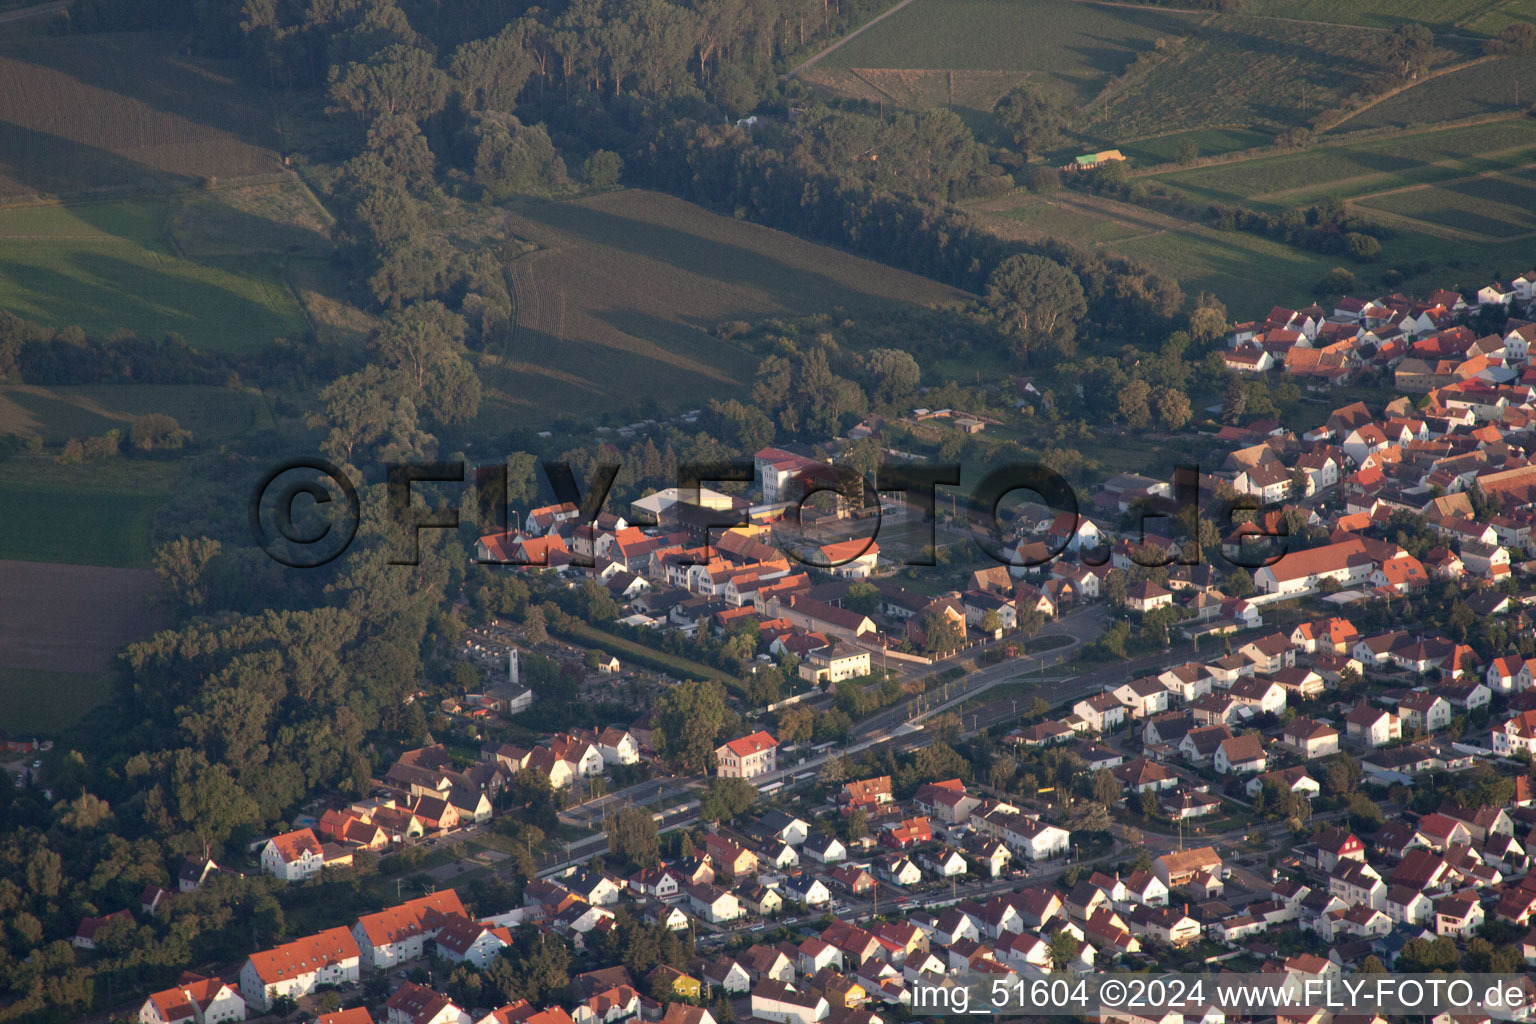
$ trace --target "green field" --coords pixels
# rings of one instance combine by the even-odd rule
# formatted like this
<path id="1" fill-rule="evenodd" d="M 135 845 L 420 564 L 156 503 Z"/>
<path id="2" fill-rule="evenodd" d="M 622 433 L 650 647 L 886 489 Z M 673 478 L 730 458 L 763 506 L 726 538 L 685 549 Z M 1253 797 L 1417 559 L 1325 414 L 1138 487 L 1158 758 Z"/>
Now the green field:
<path id="1" fill-rule="evenodd" d="M 155 385 L 107 385 L 52 387 L 0 386 L 0 434 L 40 435 L 46 444 L 57 445 L 72 438 L 83 439 L 114 429 L 126 430 L 134 418 L 151 412 L 172 415 L 183 428 L 192 432 L 194 441 L 214 441 L 273 425 L 269 412 L 259 393 L 208 386 Z"/>
<path id="2" fill-rule="evenodd" d="M 1109 78 L 1119 73 L 1159 37 L 1171 38 L 1186 35 L 1199 16 L 1168 10 L 1102 7 L 1065 0 L 917 0 L 830 54 L 821 62 L 831 68 L 932 69 L 1045 72 L 1084 101 L 1098 92 Z"/>
<path id="3" fill-rule="evenodd" d="M 101 336 L 123 327 L 155 339 L 175 330 L 196 347 L 224 351 L 247 351 L 303 328 L 298 306 L 282 280 L 281 258 L 272 254 L 214 257 L 194 261 L 177 256 L 162 239 L 167 211 L 165 201 L 143 200 L 22 207 L 0 210 L 0 306 L 35 321 L 60 326 L 75 324 Z"/>
<path id="4" fill-rule="evenodd" d="M 1410 127 L 1479 117 L 1517 110 L 1528 106 L 1536 96 L 1536 54 L 1485 61 L 1467 68 L 1434 77 L 1382 101 L 1335 126 L 1336 130 L 1351 131 L 1392 126 Z"/>
<path id="5" fill-rule="evenodd" d="M 1272 133 L 1257 130 L 1238 128 L 1208 128 L 1188 131 L 1181 131 L 1131 142 L 1120 142 L 1117 147 L 1137 167 L 1175 161 L 1179 142 L 1186 137 L 1195 143 L 1199 157 L 1211 157 L 1272 144 L 1275 138 Z"/>
<path id="6" fill-rule="evenodd" d="M 1036 197 L 1020 196 L 1017 206 L 995 211 L 990 223 L 1006 236 L 1017 231 L 1027 237 L 1056 236 L 1142 260 L 1154 270 L 1177 278 L 1187 294 L 1209 291 L 1224 301 L 1238 318 L 1259 313 L 1280 301 L 1303 305 L 1311 300 L 1311 288 L 1339 259 L 1300 250 L 1247 233 L 1221 231 L 1106 200 L 1073 201 L 1065 194 L 1049 206 Z"/>
<path id="7" fill-rule="evenodd" d="M 148 567 L 151 562 L 149 527 L 153 515 L 175 489 L 181 467 L 169 462 L 125 458 L 75 465 L 59 465 L 51 459 L 17 458 L 0 463 L 0 558 L 117 567 Z"/>
<path id="8" fill-rule="evenodd" d="M 1244 16 L 1222 16 L 1200 27 L 1170 59 L 1157 64 L 1107 101 L 1093 108 L 1082 133 L 1111 145 L 1123 140 L 1226 125 L 1276 130 L 1305 122 L 1360 89 L 1377 70 L 1374 60 L 1360 60 L 1359 43 L 1353 34 L 1325 26 L 1287 23 Z"/>
<path id="9" fill-rule="evenodd" d="M 56 735 L 71 726 L 92 709 L 108 701 L 112 696 L 113 674 L 84 674 L 42 671 L 0 667 L 0 729 L 19 735 L 37 734 Z"/>
<path id="10" fill-rule="evenodd" d="M 0 533 L 0 559 L 77 563 L 118 567 L 142 567 L 150 565 L 149 527 L 154 511 L 163 503 L 165 495 L 5 485 L 0 491 L 0 521 L 6 525 Z"/>
<path id="11" fill-rule="evenodd" d="M 1251 14 L 1282 18 L 1391 29 L 1410 21 L 1425 24 L 1439 31 L 1463 29 L 1488 12 L 1511 4 L 1497 0 L 1254 0 L 1247 9 Z"/>
<path id="12" fill-rule="evenodd" d="M 1479 177 L 1427 188 L 1418 188 L 1360 200 L 1357 205 L 1369 210 L 1378 210 L 1461 231 L 1469 231 L 1497 239 L 1508 238 L 1536 230 L 1536 177 L 1529 170 L 1493 177 Z"/>
<path id="13" fill-rule="evenodd" d="M 1156 179 L 1199 198 L 1278 210 L 1311 204 L 1334 196 L 1346 198 L 1406 185 L 1448 180 L 1482 172 L 1518 168 L 1536 158 L 1536 121 L 1523 118 L 1467 127 L 1411 133 L 1356 143 L 1343 143 L 1227 164 L 1155 175 Z"/>

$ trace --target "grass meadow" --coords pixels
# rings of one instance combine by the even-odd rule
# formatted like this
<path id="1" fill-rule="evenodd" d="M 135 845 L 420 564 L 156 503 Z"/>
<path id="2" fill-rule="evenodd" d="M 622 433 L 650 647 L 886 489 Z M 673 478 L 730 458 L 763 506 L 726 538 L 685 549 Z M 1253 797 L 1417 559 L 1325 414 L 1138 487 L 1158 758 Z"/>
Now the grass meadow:
<path id="1" fill-rule="evenodd" d="M 276 425 L 258 392 L 205 386 L 139 384 L 41 387 L 25 385 L 0 386 L 0 434 L 39 435 L 47 445 L 58 445 L 72 438 L 82 439 L 116 429 L 126 430 L 137 416 L 155 412 L 171 415 L 199 441 L 216 441 Z"/>
<path id="2" fill-rule="evenodd" d="M 0 667 L 0 724 L 0 728 L 17 735 L 57 735 L 73 725 L 92 709 L 111 700 L 114 677 L 112 673 L 77 673 Z"/>
<path id="3" fill-rule="evenodd" d="M 216 256 L 195 260 L 179 257 L 162 238 L 167 209 L 164 199 L 134 199 L 63 205 L 38 205 L 0 210 L 0 306 L 26 318 L 56 326 L 77 325 L 100 336 L 123 327 L 152 338 L 178 331 L 193 347 L 224 351 L 250 350 L 304 326 L 298 305 L 283 281 L 282 257 L 272 253 Z"/>

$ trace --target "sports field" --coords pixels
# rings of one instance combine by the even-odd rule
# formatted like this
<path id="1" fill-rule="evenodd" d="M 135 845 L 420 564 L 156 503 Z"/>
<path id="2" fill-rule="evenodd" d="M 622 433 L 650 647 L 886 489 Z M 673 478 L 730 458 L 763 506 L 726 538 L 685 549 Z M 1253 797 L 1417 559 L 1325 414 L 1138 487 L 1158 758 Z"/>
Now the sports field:
<path id="1" fill-rule="evenodd" d="M 616 411 L 649 398 L 672 407 L 695 408 L 709 398 L 738 391 L 754 372 L 758 358 L 713 336 L 720 322 L 845 309 L 851 313 L 895 303 L 929 304 L 963 298 L 955 289 L 771 229 L 711 213 L 701 207 L 655 192 L 630 190 L 569 202 L 527 204 L 517 212 L 509 228 L 540 248 L 510 263 L 517 294 L 517 329 L 507 351 L 493 354 L 482 374 L 489 393 L 481 417 L 483 427 L 540 423 L 565 410 L 580 415 Z"/>
<path id="2" fill-rule="evenodd" d="M 175 330 L 196 348 L 227 351 L 249 350 L 303 328 L 298 305 L 282 280 L 282 257 L 270 252 L 205 257 L 196 261 L 178 256 L 165 241 L 166 200 L 136 199 L 61 205 L 36 205 L 0 210 L 0 306 L 24 317 L 55 326 L 78 325 L 100 336 L 122 327 L 157 339 Z"/>

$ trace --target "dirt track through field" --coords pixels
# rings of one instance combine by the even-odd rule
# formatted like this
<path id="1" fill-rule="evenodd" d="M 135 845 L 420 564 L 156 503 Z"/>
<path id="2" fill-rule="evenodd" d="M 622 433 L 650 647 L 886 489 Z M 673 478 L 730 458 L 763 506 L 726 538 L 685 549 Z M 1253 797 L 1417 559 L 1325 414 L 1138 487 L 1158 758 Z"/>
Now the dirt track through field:
<path id="1" fill-rule="evenodd" d="M 21 561 L 0 561 L 0 664 L 8 668 L 73 673 L 100 673 L 109 669 L 118 650 L 127 643 L 147 636 L 168 622 L 165 613 L 150 602 L 160 585 L 154 571 Z"/>

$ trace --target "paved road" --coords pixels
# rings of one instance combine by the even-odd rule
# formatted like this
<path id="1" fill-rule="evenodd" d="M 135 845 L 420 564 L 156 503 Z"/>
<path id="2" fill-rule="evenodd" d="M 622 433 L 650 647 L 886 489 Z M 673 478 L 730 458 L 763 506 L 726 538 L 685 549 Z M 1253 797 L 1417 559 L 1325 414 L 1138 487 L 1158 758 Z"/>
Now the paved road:
<path id="1" fill-rule="evenodd" d="M 0 24 L 15 22 L 60 12 L 66 9 L 68 5 L 67 0 L 54 0 L 56 1 L 18 9 L 0 14 Z"/>

